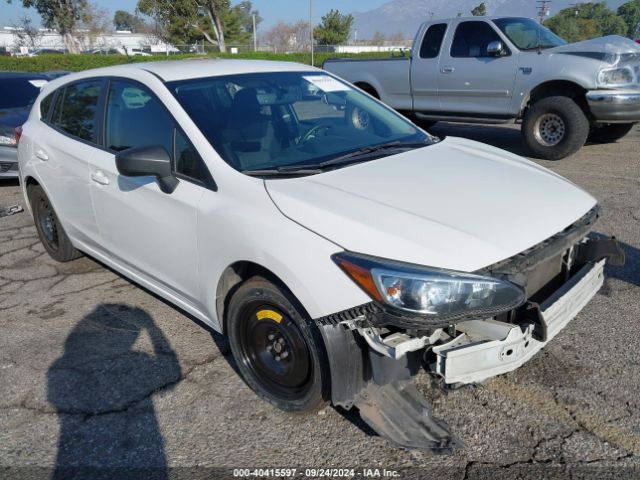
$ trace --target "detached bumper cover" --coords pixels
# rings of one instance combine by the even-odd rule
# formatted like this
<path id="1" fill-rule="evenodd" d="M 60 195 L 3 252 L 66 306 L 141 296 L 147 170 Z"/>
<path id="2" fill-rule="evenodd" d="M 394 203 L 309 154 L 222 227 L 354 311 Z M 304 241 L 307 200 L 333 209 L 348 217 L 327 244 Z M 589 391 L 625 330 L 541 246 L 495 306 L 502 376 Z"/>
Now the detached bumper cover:
<path id="1" fill-rule="evenodd" d="M 540 305 L 540 311 L 547 333 L 545 341 L 536 340 L 533 335 L 534 324 L 523 326 L 490 320 L 464 322 L 458 326 L 458 330 L 464 332 L 448 343 L 432 348 L 436 356 L 435 372 L 442 377 L 447 384 L 479 382 L 493 376 L 512 371 L 518 368 L 530 359 L 562 330 L 580 311 L 590 300 L 602 286 L 604 278 L 603 272 L 606 259 L 593 263 L 588 263 L 557 291 Z"/>
<path id="2" fill-rule="evenodd" d="M 640 90 L 595 90 L 593 91 L 588 91 L 586 95 L 587 102 L 592 113 L 597 120 L 602 122 L 617 123 L 637 122 L 640 121 Z"/>

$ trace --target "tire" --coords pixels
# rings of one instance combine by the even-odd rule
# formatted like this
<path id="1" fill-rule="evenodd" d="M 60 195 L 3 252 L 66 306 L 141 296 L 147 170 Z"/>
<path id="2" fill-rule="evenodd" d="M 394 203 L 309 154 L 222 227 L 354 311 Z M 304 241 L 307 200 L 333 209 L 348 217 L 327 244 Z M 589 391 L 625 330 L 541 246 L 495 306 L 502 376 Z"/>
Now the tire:
<path id="1" fill-rule="evenodd" d="M 583 111 L 571 98 L 564 96 L 550 96 L 542 99 L 533 104 L 525 114 L 522 127 L 524 142 L 534 157 L 550 160 L 556 160 L 564 158 L 575 153 L 585 144 L 589 131 L 589 122 Z"/>
<path id="2" fill-rule="evenodd" d="M 588 136 L 588 142 L 595 143 L 612 143 L 622 138 L 630 132 L 636 123 L 623 123 L 621 124 L 607 124 L 603 126 L 599 126 L 592 128 L 592 129 Z"/>
<path id="3" fill-rule="evenodd" d="M 33 185 L 28 188 L 28 196 L 36 228 L 39 238 L 48 254 L 55 260 L 59 262 L 67 262 L 83 256 L 81 252 L 74 248 L 69 238 L 65 232 L 51 203 L 41 186 L 37 185 Z"/>
<path id="4" fill-rule="evenodd" d="M 328 363 L 321 334 L 316 326 L 307 316 L 296 300 L 288 291 L 261 277 L 252 277 L 240 286 L 233 295 L 229 303 L 227 322 L 227 332 L 232 353 L 242 376 L 247 385 L 258 395 L 280 409 L 289 412 L 307 413 L 316 411 L 326 405 L 329 394 L 330 379 Z"/>

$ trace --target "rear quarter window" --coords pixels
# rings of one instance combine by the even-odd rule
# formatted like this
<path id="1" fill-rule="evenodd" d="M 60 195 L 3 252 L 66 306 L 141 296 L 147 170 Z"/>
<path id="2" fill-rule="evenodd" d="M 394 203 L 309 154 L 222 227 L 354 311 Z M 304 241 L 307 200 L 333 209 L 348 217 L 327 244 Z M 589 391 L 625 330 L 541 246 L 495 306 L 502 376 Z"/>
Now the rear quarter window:
<path id="1" fill-rule="evenodd" d="M 46 96 L 40 103 L 40 117 L 43 119 L 47 119 L 50 110 L 52 105 L 54 96 L 55 96 L 55 92 Z"/>

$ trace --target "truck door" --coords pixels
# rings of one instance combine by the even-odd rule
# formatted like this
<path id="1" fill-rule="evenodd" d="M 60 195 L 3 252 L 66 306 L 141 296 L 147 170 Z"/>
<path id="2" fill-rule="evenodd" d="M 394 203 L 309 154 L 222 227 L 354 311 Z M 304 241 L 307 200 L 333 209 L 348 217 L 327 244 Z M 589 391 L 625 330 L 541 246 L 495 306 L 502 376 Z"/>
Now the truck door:
<path id="1" fill-rule="evenodd" d="M 447 23 L 439 23 L 428 26 L 422 37 L 419 50 L 414 52 L 411 64 L 411 87 L 413 98 L 413 107 L 414 111 L 428 112 L 440 110 L 440 103 L 438 97 L 438 67 L 440 51 L 447 29 Z"/>
<path id="2" fill-rule="evenodd" d="M 518 64 L 517 52 L 512 52 L 498 33 L 488 21 L 460 21 L 440 55 L 439 70 L 439 96 L 441 109 L 446 112 L 483 116 L 508 117 L 518 113 L 510 111 L 510 107 Z M 491 42 L 502 42 L 503 50 L 501 55 L 493 56 L 487 51 Z"/>

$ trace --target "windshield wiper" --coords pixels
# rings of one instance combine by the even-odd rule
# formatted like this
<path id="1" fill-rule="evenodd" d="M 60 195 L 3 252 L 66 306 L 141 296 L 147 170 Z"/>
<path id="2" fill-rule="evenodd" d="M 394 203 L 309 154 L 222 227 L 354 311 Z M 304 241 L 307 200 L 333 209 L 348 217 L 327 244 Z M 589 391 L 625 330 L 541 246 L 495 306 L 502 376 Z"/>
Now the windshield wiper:
<path id="1" fill-rule="evenodd" d="M 264 176 L 269 177 L 301 175 L 311 175 L 321 173 L 323 172 L 323 170 L 314 166 L 310 168 L 303 166 L 293 167 L 295 166 L 281 166 L 283 167 L 248 170 L 243 170 L 242 173 L 251 176 Z"/>
<path id="2" fill-rule="evenodd" d="M 427 146 L 432 144 L 425 142 L 407 142 L 396 141 L 388 143 L 366 147 L 339 156 L 319 163 L 314 164 L 286 165 L 272 168 L 247 170 L 241 172 L 251 176 L 278 176 L 301 175 L 311 175 L 324 172 L 326 168 L 336 165 L 355 163 L 367 160 L 383 151 L 402 149 L 412 149 Z"/>
<path id="3" fill-rule="evenodd" d="M 370 159 L 370 157 L 387 150 L 410 149 L 425 147 L 432 144 L 425 142 L 407 142 L 395 141 L 388 143 L 366 147 L 351 152 L 311 166 L 317 168 L 324 168 L 335 165 L 353 163 Z"/>

